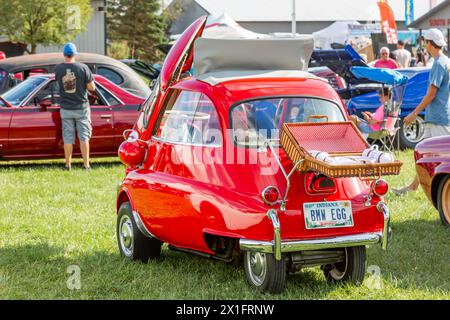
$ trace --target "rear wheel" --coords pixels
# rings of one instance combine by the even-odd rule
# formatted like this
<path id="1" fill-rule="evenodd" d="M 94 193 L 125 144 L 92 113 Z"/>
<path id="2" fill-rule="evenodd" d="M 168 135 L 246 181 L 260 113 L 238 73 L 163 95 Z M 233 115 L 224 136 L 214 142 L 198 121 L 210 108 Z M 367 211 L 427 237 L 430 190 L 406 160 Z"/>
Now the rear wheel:
<path id="1" fill-rule="evenodd" d="M 132 215 L 132 209 L 129 202 L 125 202 L 120 207 L 118 212 L 116 232 L 117 236 L 119 250 L 121 255 L 131 260 L 139 260 L 146 263 L 149 259 L 154 259 L 160 256 L 162 242 L 155 238 L 150 238 L 141 233 L 136 224 Z"/>
<path id="2" fill-rule="evenodd" d="M 445 177 L 440 183 L 438 190 L 437 205 L 440 216 L 442 222 L 444 226 L 450 227 L 450 176 Z"/>
<path id="3" fill-rule="evenodd" d="M 244 266 L 247 280 L 252 287 L 264 292 L 275 293 L 281 293 L 284 288 L 286 276 L 286 263 L 284 259 L 276 260 L 273 254 L 248 251 L 244 253 Z"/>
<path id="4" fill-rule="evenodd" d="M 360 246 L 354 247 L 345 248 L 345 257 L 344 261 L 338 263 L 327 265 L 322 266 L 322 269 L 327 280 L 334 282 L 350 282 L 359 285 L 363 282 L 365 274 L 366 266 L 366 250 L 365 246 Z"/>
<path id="5" fill-rule="evenodd" d="M 419 115 L 414 122 L 409 125 L 404 124 L 403 120 L 401 121 L 400 130 L 398 131 L 400 143 L 400 148 L 403 150 L 409 148 L 414 149 L 417 144 L 423 139 L 424 135 L 424 121 Z"/>

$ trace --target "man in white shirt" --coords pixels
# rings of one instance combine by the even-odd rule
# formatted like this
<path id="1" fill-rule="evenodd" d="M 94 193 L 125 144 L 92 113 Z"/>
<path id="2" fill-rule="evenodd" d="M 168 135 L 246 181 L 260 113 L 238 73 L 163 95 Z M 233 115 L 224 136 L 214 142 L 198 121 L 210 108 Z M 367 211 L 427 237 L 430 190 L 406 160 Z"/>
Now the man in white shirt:
<path id="1" fill-rule="evenodd" d="M 398 49 L 393 52 L 396 58 L 397 63 L 399 64 L 401 68 L 406 68 L 410 67 L 411 58 L 411 54 L 408 50 L 404 49 L 404 42 L 400 40 L 399 40 L 397 44 Z"/>

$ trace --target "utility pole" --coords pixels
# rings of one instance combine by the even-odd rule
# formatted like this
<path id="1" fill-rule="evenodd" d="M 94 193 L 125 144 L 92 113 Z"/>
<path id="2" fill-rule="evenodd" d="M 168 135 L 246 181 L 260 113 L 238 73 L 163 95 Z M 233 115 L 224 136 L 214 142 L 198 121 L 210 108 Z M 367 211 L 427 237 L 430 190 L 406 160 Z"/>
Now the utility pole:
<path id="1" fill-rule="evenodd" d="M 296 0 L 292 0 L 292 36 L 295 37 L 296 35 Z"/>

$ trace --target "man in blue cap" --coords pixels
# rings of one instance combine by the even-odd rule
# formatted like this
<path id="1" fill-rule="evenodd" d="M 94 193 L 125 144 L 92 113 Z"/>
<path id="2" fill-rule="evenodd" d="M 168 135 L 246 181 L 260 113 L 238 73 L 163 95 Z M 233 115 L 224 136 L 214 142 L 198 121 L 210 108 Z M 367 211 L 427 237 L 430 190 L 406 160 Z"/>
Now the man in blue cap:
<path id="1" fill-rule="evenodd" d="M 89 143 L 92 133 L 92 129 L 90 108 L 88 96 L 88 91 L 95 92 L 95 85 L 92 73 L 88 66 L 84 64 L 74 61 L 77 54 L 77 47 L 72 43 L 67 43 L 64 47 L 63 53 L 65 62 L 56 66 L 55 71 L 56 80 L 59 86 L 60 94 L 60 111 L 62 123 L 62 133 L 64 145 L 65 161 L 65 169 L 70 170 L 71 166 L 73 147 L 75 140 L 75 132 L 77 132 L 85 170 L 90 170 L 89 153 Z"/>

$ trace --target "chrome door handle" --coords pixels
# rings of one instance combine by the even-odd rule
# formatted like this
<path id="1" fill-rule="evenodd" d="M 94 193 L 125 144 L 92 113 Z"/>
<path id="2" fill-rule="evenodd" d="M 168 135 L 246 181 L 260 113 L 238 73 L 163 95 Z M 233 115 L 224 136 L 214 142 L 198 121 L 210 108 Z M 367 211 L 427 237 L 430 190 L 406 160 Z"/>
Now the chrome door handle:
<path id="1" fill-rule="evenodd" d="M 101 117 L 100 115 L 101 119 L 108 119 L 112 118 L 112 115 L 101 115 Z"/>

